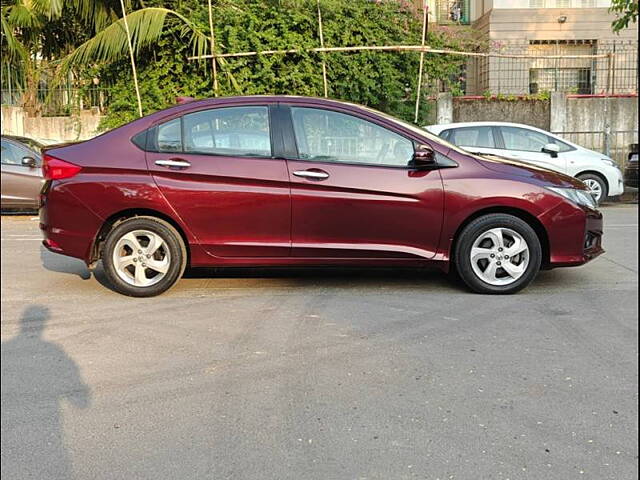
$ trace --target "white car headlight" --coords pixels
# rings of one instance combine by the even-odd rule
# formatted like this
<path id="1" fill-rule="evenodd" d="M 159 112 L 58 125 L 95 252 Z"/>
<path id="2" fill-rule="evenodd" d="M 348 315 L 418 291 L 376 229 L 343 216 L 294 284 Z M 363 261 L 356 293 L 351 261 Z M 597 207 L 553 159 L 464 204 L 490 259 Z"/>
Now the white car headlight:
<path id="1" fill-rule="evenodd" d="M 573 188 L 547 187 L 546 188 L 560 195 L 570 201 L 578 205 L 587 207 L 592 209 L 596 209 L 597 205 L 595 200 L 591 194 L 586 190 L 581 190 Z"/>
<path id="2" fill-rule="evenodd" d="M 601 161 L 606 164 L 608 165 L 619 169 L 619 168 L 618 164 L 614 161 L 608 158 L 602 158 Z"/>

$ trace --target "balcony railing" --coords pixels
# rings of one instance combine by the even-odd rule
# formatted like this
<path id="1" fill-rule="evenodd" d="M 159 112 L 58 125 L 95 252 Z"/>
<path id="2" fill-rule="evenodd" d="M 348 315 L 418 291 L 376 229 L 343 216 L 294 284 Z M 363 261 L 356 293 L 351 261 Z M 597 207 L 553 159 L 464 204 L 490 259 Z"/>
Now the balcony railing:
<path id="1" fill-rule="evenodd" d="M 437 23 L 442 24 L 457 24 L 466 25 L 470 24 L 470 0 L 438 0 L 435 2 L 436 18 Z"/>

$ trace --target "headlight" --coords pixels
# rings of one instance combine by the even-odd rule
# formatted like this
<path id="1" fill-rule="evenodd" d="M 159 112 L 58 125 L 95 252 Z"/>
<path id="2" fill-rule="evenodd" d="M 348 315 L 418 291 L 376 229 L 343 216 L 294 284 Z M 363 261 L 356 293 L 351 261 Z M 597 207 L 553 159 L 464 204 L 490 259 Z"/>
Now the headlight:
<path id="1" fill-rule="evenodd" d="M 546 188 L 562 196 L 568 200 L 574 203 L 579 205 L 588 207 L 592 209 L 596 209 L 597 205 L 593 197 L 588 191 L 571 188 L 547 187 Z"/>
<path id="2" fill-rule="evenodd" d="M 608 158 L 602 158 L 601 161 L 606 164 L 613 167 L 618 168 L 619 168 L 618 164 L 612 160 Z"/>

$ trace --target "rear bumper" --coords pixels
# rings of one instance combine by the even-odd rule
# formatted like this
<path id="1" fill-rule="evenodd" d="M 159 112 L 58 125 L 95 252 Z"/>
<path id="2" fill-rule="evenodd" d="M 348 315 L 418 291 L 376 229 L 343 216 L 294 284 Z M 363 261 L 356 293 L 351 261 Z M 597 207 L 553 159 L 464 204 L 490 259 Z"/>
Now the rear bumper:
<path id="1" fill-rule="evenodd" d="M 576 266 L 584 264 L 596 258 L 604 252 L 602 245 L 603 229 L 603 217 L 601 211 L 582 208 L 565 201 L 538 218 L 545 225 L 549 239 L 549 268 L 568 266 Z"/>
<path id="2" fill-rule="evenodd" d="M 53 252 L 81 259 L 88 262 L 93 241 L 103 222 L 101 218 L 95 214 L 62 185 L 52 188 L 44 187 L 39 213 L 40 229 L 43 235 L 43 246 Z M 55 203 L 55 208 L 49 208 L 48 204 L 52 201 Z"/>

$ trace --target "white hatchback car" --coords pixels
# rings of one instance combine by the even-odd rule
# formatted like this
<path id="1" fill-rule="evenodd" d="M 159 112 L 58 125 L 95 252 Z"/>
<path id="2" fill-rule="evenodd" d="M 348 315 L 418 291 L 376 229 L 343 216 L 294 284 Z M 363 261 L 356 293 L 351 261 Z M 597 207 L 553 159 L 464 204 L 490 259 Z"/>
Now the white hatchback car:
<path id="1" fill-rule="evenodd" d="M 522 124 L 499 122 L 469 122 L 426 126 L 425 129 L 472 153 L 497 155 L 520 161 L 527 162 L 576 177 L 586 184 L 595 200 L 599 202 L 609 196 L 621 195 L 624 191 L 623 176 L 618 166 L 612 159 L 601 153 L 587 149 L 540 129 Z"/>

